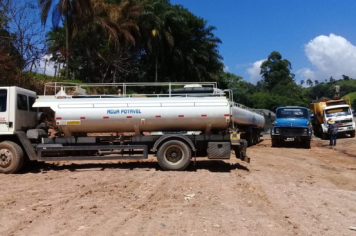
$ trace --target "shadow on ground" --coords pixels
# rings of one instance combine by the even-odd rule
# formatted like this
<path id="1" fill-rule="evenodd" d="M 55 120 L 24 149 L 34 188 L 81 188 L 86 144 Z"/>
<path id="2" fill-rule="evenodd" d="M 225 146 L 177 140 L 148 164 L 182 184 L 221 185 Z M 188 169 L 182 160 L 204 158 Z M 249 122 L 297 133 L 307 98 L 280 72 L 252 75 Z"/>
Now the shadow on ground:
<path id="1" fill-rule="evenodd" d="M 145 169 L 148 171 L 154 170 L 155 171 L 163 171 L 157 162 L 151 162 L 143 161 L 139 162 L 135 162 L 103 163 L 87 163 L 79 164 L 75 163 L 71 164 L 56 164 L 39 162 L 30 164 L 24 167 L 20 173 L 39 173 L 49 171 L 61 171 L 66 170 L 71 172 L 88 170 L 99 171 L 103 171 L 106 169 L 120 169 L 124 170 Z M 195 172 L 199 170 L 207 170 L 211 172 L 230 172 L 233 170 L 239 170 L 250 171 L 246 166 L 241 165 L 238 163 L 231 164 L 220 160 L 198 160 L 195 166 L 193 160 L 185 171 L 191 172 Z"/>

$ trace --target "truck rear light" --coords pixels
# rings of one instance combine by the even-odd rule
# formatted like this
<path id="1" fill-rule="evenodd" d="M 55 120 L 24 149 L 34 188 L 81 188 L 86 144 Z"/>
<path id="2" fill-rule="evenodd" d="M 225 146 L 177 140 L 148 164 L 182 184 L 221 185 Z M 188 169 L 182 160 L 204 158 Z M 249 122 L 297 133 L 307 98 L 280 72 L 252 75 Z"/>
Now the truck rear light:
<path id="1" fill-rule="evenodd" d="M 132 118 L 132 116 L 127 116 L 127 118 Z"/>
<path id="2" fill-rule="evenodd" d="M 154 117 L 158 118 L 161 118 L 161 115 L 157 115 Z"/>
<path id="3" fill-rule="evenodd" d="M 108 118 L 110 117 L 107 116 L 103 117 L 103 119 L 110 119 Z"/>
<path id="4" fill-rule="evenodd" d="M 224 114 L 225 117 L 229 117 L 231 115 L 229 114 Z"/>
<path id="5" fill-rule="evenodd" d="M 63 118 L 59 117 L 56 117 L 56 120 L 61 120 Z"/>
<path id="6" fill-rule="evenodd" d="M 178 117 L 182 118 L 183 117 L 185 116 L 183 115 L 178 115 Z"/>
<path id="7" fill-rule="evenodd" d="M 207 117 L 207 115 L 206 114 L 202 114 L 201 117 Z"/>
<path id="8" fill-rule="evenodd" d="M 80 117 L 81 120 L 87 119 L 84 117 Z"/>

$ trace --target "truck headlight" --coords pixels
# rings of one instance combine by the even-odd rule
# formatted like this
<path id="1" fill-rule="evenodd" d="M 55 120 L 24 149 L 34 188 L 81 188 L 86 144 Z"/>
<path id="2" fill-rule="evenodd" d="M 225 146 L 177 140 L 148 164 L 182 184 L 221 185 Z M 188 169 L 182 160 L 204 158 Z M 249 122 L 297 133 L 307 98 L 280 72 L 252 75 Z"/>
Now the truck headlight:
<path id="1" fill-rule="evenodd" d="M 308 129 L 303 129 L 303 135 L 308 135 Z"/>
<path id="2" fill-rule="evenodd" d="M 278 128 L 276 128 L 275 131 L 276 134 L 279 134 L 280 133 L 280 129 Z"/>

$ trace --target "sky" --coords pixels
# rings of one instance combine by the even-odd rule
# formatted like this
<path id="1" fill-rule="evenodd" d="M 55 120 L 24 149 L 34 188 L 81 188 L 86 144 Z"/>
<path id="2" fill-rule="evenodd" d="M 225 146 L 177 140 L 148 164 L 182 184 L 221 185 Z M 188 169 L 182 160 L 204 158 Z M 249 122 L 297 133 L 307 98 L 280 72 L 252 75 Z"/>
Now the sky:
<path id="1" fill-rule="evenodd" d="M 265 60 L 272 51 L 278 51 L 284 59 L 288 59 L 292 65 L 292 71 L 295 75 L 295 79 L 297 83 L 308 78 L 322 82 L 329 78 L 340 79 L 344 74 L 356 79 L 356 19 L 355 15 L 356 7 L 356 0 L 223 0 L 219 1 L 207 0 L 171 0 L 171 4 L 180 4 L 196 15 L 208 21 L 208 25 L 216 26 L 215 35 L 221 39 L 223 43 L 219 46 L 220 53 L 224 57 L 225 71 L 243 76 L 245 80 L 255 84 L 261 78 L 259 72 L 261 63 Z"/>

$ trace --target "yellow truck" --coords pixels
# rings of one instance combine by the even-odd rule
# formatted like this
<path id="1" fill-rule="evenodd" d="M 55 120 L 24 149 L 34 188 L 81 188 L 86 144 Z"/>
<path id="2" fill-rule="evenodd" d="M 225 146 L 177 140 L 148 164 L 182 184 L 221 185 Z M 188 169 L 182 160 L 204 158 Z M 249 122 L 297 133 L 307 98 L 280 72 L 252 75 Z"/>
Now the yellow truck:
<path id="1" fill-rule="evenodd" d="M 328 130 L 328 125 L 327 123 L 329 119 L 333 119 L 338 125 L 338 133 L 349 134 L 351 138 L 355 137 L 355 125 L 349 101 L 345 100 L 346 99 L 331 100 L 324 98 L 319 101 L 310 104 L 310 109 L 312 112 L 312 122 L 314 133 L 318 136 L 323 139 L 327 139 L 329 137 Z"/>

